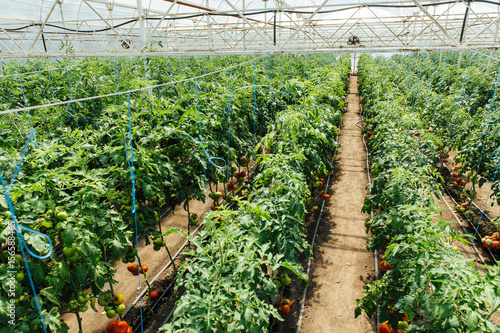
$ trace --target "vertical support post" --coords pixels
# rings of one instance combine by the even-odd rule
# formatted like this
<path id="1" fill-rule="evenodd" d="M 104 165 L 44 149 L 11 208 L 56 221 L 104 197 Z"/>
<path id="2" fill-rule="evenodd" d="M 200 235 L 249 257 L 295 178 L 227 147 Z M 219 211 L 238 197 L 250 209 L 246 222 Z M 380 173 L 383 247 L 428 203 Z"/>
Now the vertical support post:
<path id="1" fill-rule="evenodd" d="M 352 73 L 353 75 L 357 72 L 355 70 L 356 68 L 356 54 L 354 51 L 354 58 L 352 68 Z"/>
<path id="2" fill-rule="evenodd" d="M 275 47 L 276 45 L 276 21 L 277 11 L 274 11 L 274 15 L 273 32 L 273 41 Z"/>
<path id="3" fill-rule="evenodd" d="M 141 36 L 141 48 L 142 50 L 145 46 L 144 44 L 145 42 L 145 35 L 144 22 L 144 18 L 142 4 L 142 0 L 137 0 L 137 6 L 139 21 Z"/>
<path id="4" fill-rule="evenodd" d="M 209 49 L 212 49 L 211 29 L 210 26 L 210 18 L 208 14 L 208 12 L 206 16 L 207 22 L 207 31 L 208 45 Z M 206 0 L 206 7 L 209 8 L 209 0 Z"/>
<path id="5" fill-rule="evenodd" d="M 243 21 L 243 47 L 246 51 L 246 34 L 247 36 L 246 29 L 246 23 L 244 19 Z M 246 6 L 245 4 L 245 0 L 242 0 L 242 4 L 243 8 L 242 7 L 242 12 L 244 15 Z"/>

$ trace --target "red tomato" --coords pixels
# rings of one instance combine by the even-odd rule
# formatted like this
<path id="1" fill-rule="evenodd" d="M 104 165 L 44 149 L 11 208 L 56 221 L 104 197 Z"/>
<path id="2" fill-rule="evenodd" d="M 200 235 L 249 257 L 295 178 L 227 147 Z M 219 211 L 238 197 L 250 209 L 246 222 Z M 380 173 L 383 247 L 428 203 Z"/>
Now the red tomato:
<path id="1" fill-rule="evenodd" d="M 380 262 L 380 268 L 385 271 L 386 271 L 392 268 L 392 265 L 384 260 Z"/>
<path id="2" fill-rule="evenodd" d="M 148 270 L 148 266 L 146 265 L 142 265 L 142 271 L 146 273 Z"/>
<path id="3" fill-rule="evenodd" d="M 118 322 L 117 320 L 112 320 L 114 321 L 109 322 L 106 328 L 106 333 L 112 333 L 114 328 Z"/>
<path id="4" fill-rule="evenodd" d="M 159 291 L 152 291 L 150 294 L 151 299 L 154 300 L 158 299 L 160 296 L 158 292 Z"/>
<path id="5" fill-rule="evenodd" d="M 279 298 L 274 302 L 274 306 L 275 308 L 279 308 L 280 306 L 281 301 L 281 297 L 277 297 Z"/>
<path id="6" fill-rule="evenodd" d="M 116 325 L 114 327 L 112 333 L 127 333 L 128 329 L 130 328 L 126 321 L 118 321 Z"/>
<path id="7" fill-rule="evenodd" d="M 394 333 L 394 330 L 390 329 L 388 325 L 388 321 L 386 321 L 379 326 L 378 333 Z"/>
<path id="8" fill-rule="evenodd" d="M 492 241 L 491 247 L 500 247 L 500 242 L 498 241 Z"/>
<path id="9" fill-rule="evenodd" d="M 284 315 L 287 315 L 290 311 L 290 305 L 286 304 L 283 304 L 280 309 L 280 313 Z"/>
<path id="10" fill-rule="evenodd" d="M 135 271 L 137 271 L 138 267 L 136 264 L 130 263 L 129 263 L 127 267 L 127 270 L 132 273 Z"/>

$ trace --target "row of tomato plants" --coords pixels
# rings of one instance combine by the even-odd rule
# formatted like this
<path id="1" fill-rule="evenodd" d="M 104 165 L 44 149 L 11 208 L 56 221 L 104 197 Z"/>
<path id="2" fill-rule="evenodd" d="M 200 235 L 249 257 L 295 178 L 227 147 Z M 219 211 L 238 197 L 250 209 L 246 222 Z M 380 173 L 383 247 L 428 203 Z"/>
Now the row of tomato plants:
<path id="1" fill-rule="evenodd" d="M 434 198 L 439 190 L 436 180 L 440 176 L 437 170 L 442 138 L 426 128 L 428 119 L 422 116 L 420 106 L 406 107 L 413 94 L 398 85 L 400 75 L 389 60 L 381 58 L 375 60 L 367 56 L 362 56 L 358 65 L 361 95 L 367 124 L 363 132 L 369 137 L 370 159 L 374 179 L 370 185 L 370 194 L 366 197 L 363 211 L 373 213 L 373 217 L 366 220 L 366 226 L 371 235 L 367 245 L 368 249 L 381 251 L 384 257 L 380 267 L 386 271 L 380 279 L 369 284 L 364 291 L 364 297 L 358 300 L 356 315 L 364 311 L 370 316 L 379 310 L 380 320 L 386 324 L 379 327 L 382 333 L 398 328 L 415 332 L 497 332 L 500 326 L 491 322 L 491 317 L 500 306 L 497 295 L 500 291 L 498 276 L 500 270 L 498 266 L 482 266 L 486 272 L 481 273 L 475 268 L 472 260 L 464 258 L 452 244 L 456 241 L 466 242 L 465 236 L 454 231 L 449 222 L 439 220 L 437 215 L 438 207 Z"/>
<path id="2" fill-rule="evenodd" d="M 308 203 L 311 199 L 311 187 L 316 185 L 320 176 L 332 171 L 331 158 L 337 151 L 337 131 L 342 123 L 341 105 L 332 102 L 332 96 L 344 98 L 350 66 L 348 58 L 343 57 L 340 66 L 335 70 L 327 69 L 317 81 L 296 82 L 304 93 L 298 105 L 289 105 L 287 109 L 277 114 L 275 123 L 271 125 L 257 148 L 264 147 L 266 153 L 258 155 L 256 163 L 259 171 L 255 177 L 247 201 L 238 199 L 238 209 L 222 208 L 205 216 L 206 229 L 196 238 L 187 236 L 194 245 L 194 250 L 186 252 L 188 258 L 178 278 L 177 287 L 183 287 L 187 290 L 177 303 L 173 321 L 161 328 L 168 332 L 223 332 L 266 332 L 272 318 L 279 320 L 288 313 L 290 304 L 286 299 L 282 299 L 284 287 L 289 284 L 292 277 L 299 278 L 304 286 L 309 281 L 299 259 L 301 255 L 310 256 L 312 251 L 305 237 L 305 217 Z"/>
<path id="3" fill-rule="evenodd" d="M 452 162 L 447 156 L 453 153 L 456 170 L 452 170 L 457 188 L 468 203 L 476 194 L 475 189 L 486 184 L 491 187 L 491 206 L 500 204 L 500 182 L 497 173 L 498 160 L 495 154 L 498 147 L 500 112 L 498 105 L 497 81 L 500 62 L 495 60 L 491 62 L 481 54 L 470 52 L 464 54 L 460 66 L 457 62 L 458 55 L 440 54 L 430 54 L 426 57 L 394 57 L 390 65 L 396 67 L 394 83 L 402 90 L 404 86 L 410 91 L 406 100 L 408 107 L 416 108 L 426 122 L 426 128 L 440 139 L 439 146 L 441 159 L 447 162 Z M 500 229 L 500 219 L 496 217 L 493 223 Z M 473 218 L 473 211 L 467 210 L 467 217 Z M 466 182 L 473 188 L 464 192 Z"/>
<path id="4" fill-rule="evenodd" d="M 31 112 L 31 123 L 37 135 L 37 146 L 32 142 L 11 194 L 17 218 L 22 225 L 44 233 L 50 237 L 56 250 L 48 260 L 27 259 L 46 325 L 50 331 L 64 332 L 68 329 L 59 314 L 74 311 L 82 330 L 79 312 L 87 311 L 88 305 L 98 312 L 96 302 L 106 310 L 108 317 L 115 317 L 119 302 L 113 291 L 115 271 L 110 261 L 136 262 L 137 267 L 142 267 L 133 236 L 135 231 L 157 250 L 166 249 L 159 222 L 160 208 L 173 208 L 182 203 L 189 210 L 189 200 L 205 200 L 205 169 L 210 192 L 216 192 L 218 184 L 227 180 L 227 172 L 207 163 L 205 153 L 192 138 L 203 141 L 205 152 L 211 156 L 227 157 L 229 166 L 236 162 L 245 164 L 252 155 L 257 139 L 264 134 L 275 113 L 289 103 L 296 103 L 303 95 L 305 87 L 295 81 L 283 85 L 279 67 L 270 72 L 267 62 L 251 62 L 240 68 L 219 73 L 216 86 L 209 77 L 200 81 L 173 85 L 164 90 L 144 91 L 131 95 L 129 103 L 123 95 L 116 100 L 98 101 L 73 109 L 64 107 L 49 109 L 55 112 L 51 118 L 44 109 Z M 41 326 L 23 261 L 18 252 L 15 263 L 16 281 L 9 279 L 8 252 L 2 250 L 0 312 L 1 330 L 24 332 L 39 331 Z M 21 156 L 22 141 L 15 138 L 30 129 L 30 118 L 13 115 L 3 119 L 1 148 L 3 176 L 9 181 Z M 124 140 L 129 140 L 129 107 L 132 139 L 134 150 L 135 191 L 138 231 L 132 212 L 132 182 L 124 147 Z M 60 114 L 70 113 L 76 117 L 102 102 L 102 107 L 87 126 L 62 122 Z M 0 197 L 0 208 L 2 212 L 0 242 L 5 245 L 10 217 L 2 190 Z M 24 232 L 26 242 L 36 253 L 48 253 L 48 245 L 43 238 Z M 9 325 L 8 292 L 15 289 L 15 327 Z M 253 100 L 249 89 L 235 92 L 234 88 L 270 83 L 272 87 L 257 87 Z M 341 96 L 326 96 L 334 104 L 342 103 Z M 94 67 L 89 65 L 83 75 L 93 76 Z M 138 86 L 154 84 L 158 81 L 146 80 Z M 125 61 L 116 67 L 123 68 L 133 62 Z M 138 79 L 131 77 L 129 89 Z M 67 86 L 67 81 L 59 81 L 59 87 Z M 227 101 L 231 98 L 231 109 L 229 114 Z M 113 80 L 103 75 L 101 81 Z M 228 146 L 228 130 L 232 140 Z"/>
<path id="5" fill-rule="evenodd" d="M 235 74 L 240 77 L 244 76 L 248 78 L 248 83 L 252 82 L 255 66 L 251 56 L 227 57 L 223 56 L 197 57 L 168 57 L 104 58 L 90 57 L 79 60 L 72 58 L 53 60 L 38 59 L 34 60 L 12 61 L 1 64 L 4 76 L 0 76 L 0 106 L 2 110 L 25 107 L 102 95 L 154 85 L 159 85 L 203 75 L 233 66 Z M 89 125 L 95 128 L 100 128 L 99 120 L 104 110 L 110 105 L 123 98 L 111 96 L 97 99 L 78 102 L 66 107 L 52 109 L 59 116 L 38 118 L 38 126 L 49 132 L 56 126 L 61 124 L 75 128 L 84 128 Z M 286 81 L 294 77 L 309 77 L 316 68 L 324 65 L 331 60 L 330 57 L 270 55 L 258 59 L 258 82 L 264 84 L 271 71 L 275 81 Z M 211 74 L 208 80 L 199 83 L 212 90 L 227 88 L 229 71 Z M 156 88 L 154 93 L 160 98 L 169 99 L 172 93 L 171 87 L 164 86 Z M 22 142 L 25 134 L 15 130 L 10 136 L 14 135 Z M 236 65 L 249 60 L 248 66 L 240 67 Z M 19 129 L 19 123 L 14 127 Z"/>

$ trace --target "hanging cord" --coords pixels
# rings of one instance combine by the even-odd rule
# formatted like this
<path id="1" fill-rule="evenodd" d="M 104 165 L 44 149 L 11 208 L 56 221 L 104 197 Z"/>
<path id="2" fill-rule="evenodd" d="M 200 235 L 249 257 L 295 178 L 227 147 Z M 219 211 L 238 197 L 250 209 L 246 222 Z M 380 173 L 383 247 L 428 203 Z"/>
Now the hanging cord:
<path id="1" fill-rule="evenodd" d="M 38 148 L 38 146 L 36 138 L 36 134 L 35 130 L 33 126 L 32 119 L 30 114 L 28 110 L 27 113 L 30 125 L 33 135 L 34 142 L 36 147 Z M 18 75 L 20 84 L 25 107 L 28 107 L 28 103 L 25 94 L 24 89 L 20 75 Z M 31 136 L 31 133 L 30 134 Z"/>
<path id="2" fill-rule="evenodd" d="M 53 82 L 50 71 L 49 69 L 48 74 L 49 79 L 52 92 L 54 100 L 56 100 L 57 99 L 53 85 Z"/>
<path id="3" fill-rule="evenodd" d="M 493 188 L 494 184 L 500 164 L 500 158 L 497 163 L 497 164 L 492 182 L 482 210 L 481 209 L 481 214 L 473 236 L 473 240 L 475 240 L 477 234 L 486 208 L 487 203 L 489 199 L 491 192 Z M 498 146 L 495 150 L 490 156 L 490 159 L 494 160 L 498 158 L 500 155 L 500 146 Z M 469 246 L 469 251 L 467 257 L 469 257 L 471 250 Z M 469 203 L 470 208 L 472 204 L 472 199 Z M 473 242 L 470 243 L 473 244 Z"/>
<path id="4" fill-rule="evenodd" d="M 443 74 L 439 84 L 438 85 L 436 92 L 438 92 L 439 93 L 443 83 L 444 83 L 445 75 L 447 70 L 450 53 L 448 53 L 447 56 L 445 63 Z M 434 118 L 435 112 L 437 108 L 437 103 L 434 108 L 429 122 L 429 126 L 431 126 Z"/>
<path id="5" fill-rule="evenodd" d="M 73 109 L 76 114 L 76 108 L 75 104 L 71 102 L 72 101 L 74 100 L 73 94 L 73 90 L 71 82 L 70 69 L 68 69 L 67 72 L 68 80 L 70 88 L 70 98 L 71 100 L 66 106 L 66 112 L 76 119 L 76 116 L 70 112 L 69 111 L 69 106 L 72 105 L 73 105 Z"/>
<path id="6" fill-rule="evenodd" d="M 254 134 L 254 148 L 255 148 L 257 138 L 256 133 L 256 119 L 259 114 L 259 108 L 257 104 L 256 95 L 257 74 L 257 60 L 255 60 L 255 67 L 254 82 L 253 93 L 254 101 L 253 106 Z M 253 149 L 253 158 L 255 162 L 255 160 L 256 154 L 255 149 Z"/>
<path id="7" fill-rule="evenodd" d="M 116 92 L 120 93 L 120 84 L 118 68 L 116 57 L 115 58 L 114 67 L 115 75 L 115 79 L 117 87 L 117 88 Z M 114 96 L 115 108 L 117 104 L 117 97 L 119 102 L 121 101 L 119 99 L 121 95 L 116 95 Z"/>
<path id="8" fill-rule="evenodd" d="M 35 286 L 33 280 L 27 260 L 25 251 L 35 259 L 41 260 L 49 258 L 53 252 L 53 245 L 49 236 L 38 231 L 20 225 L 16 218 L 14 209 L 10 194 L 25 157 L 26 156 L 31 139 L 35 137 L 35 131 L 32 129 L 28 137 L 23 150 L 21 158 L 10 182 L 9 188 L 7 188 L 6 183 L 3 177 L 1 167 L 0 170 L 0 179 L 11 216 L 11 218 L 14 224 L 14 230 L 16 234 L 23 259 L 26 268 L 32 291 L 34 296 L 36 307 L 38 311 L 44 332 L 47 333 L 47 329 L 43 317 Z M 47 254 L 41 256 L 32 252 L 28 246 L 21 232 L 21 230 L 40 236 L 46 239 L 49 246 L 49 250 Z"/>
<path id="9" fill-rule="evenodd" d="M 477 170 L 472 183 L 473 185 L 473 189 L 472 194 L 469 201 L 469 207 L 471 207 L 474 196 L 475 188 L 476 190 L 475 184 L 479 173 L 483 155 L 487 137 L 489 126 L 486 126 L 486 128 L 483 141 L 479 160 Z M 496 97 L 499 79 L 500 79 L 500 66 L 498 71 L 497 78 L 496 77 L 494 92 L 493 96 L 489 110 L 487 124 L 490 123 L 491 116 L 491 112 L 493 108 Z M 497 148 L 490 157 L 494 159 L 499 156 L 499 152 L 496 151 L 500 148 Z M 479 227 L 479 222 L 478 224 L 473 238 L 474 240 L 476 235 Z M 498 164 L 495 173 L 495 178 L 497 173 L 498 169 Z M 484 212 L 484 208 L 481 213 L 481 219 Z M 470 217 L 466 216 L 468 222 L 469 218 Z M 490 196 L 488 195 L 487 199 Z M 492 184 L 493 187 L 493 181 Z M 469 252 L 470 254 L 470 249 Z"/>
<path id="10" fill-rule="evenodd" d="M 127 95 L 128 113 L 129 133 L 129 138 L 130 158 L 129 156 L 127 146 L 127 140 L 125 132 L 123 132 L 124 145 L 127 163 L 130 171 L 132 187 L 132 202 L 131 211 L 134 215 L 135 229 L 135 240 L 137 252 L 136 256 L 138 261 L 140 270 L 142 270 L 142 266 L 140 261 L 139 252 L 139 239 L 138 224 L 136 206 L 136 193 L 134 171 L 134 160 L 132 138 L 131 115 L 130 96 L 130 92 L 128 92 Z M 140 307 L 141 328 L 141 332 L 144 332 L 143 317 L 142 297 L 141 288 L 141 274 L 138 274 L 138 283 L 140 299 L 139 301 Z"/>
<path id="11" fill-rule="evenodd" d="M 230 161 L 230 149 L 231 129 L 231 124 L 232 108 L 231 101 L 233 93 L 232 90 L 232 79 L 233 71 L 231 68 L 230 77 L 230 96 L 228 102 L 228 107 L 226 113 L 228 113 L 228 144 L 227 161 L 227 165 L 229 165 Z M 226 185 L 229 181 L 229 175 L 230 171 L 228 167 L 226 170 Z M 227 195 L 226 197 L 226 205 L 228 200 Z"/>
<path id="12" fill-rule="evenodd" d="M 197 102 L 197 107 L 199 126 L 199 132 L 200 140 L 196 139 L 184 131 L 180 131 L 180 133 L 184 134 L 193 140 L 196 144 L 200 145 L 206 157 L 208 162 L 218 169 L 223 169 L 227 168 L 226 162 L 223 158 L 217 157 L 211 157 L 207 151 L 203 142 L 203 138 L 201 122 L 201 115 L 199 103 L 199 93 L 198 82 L 195 78 L 195 86 Z M 206 200 L 209 211 L 210 209 L 210 204 L 208 198 L 208 181 L 206 173 L 206 167 L 203 167 L 204 171 L 205 183 L 206 189 Z M 221 160 L 224 164 L 222 167 L 214 163 L 215 160 Z"/>
<path id="13" fill-rule="evenodd" d="M 458 98 L 456 104 L 456 110 L 454 114 L 451 122 L 449 126 L 448 127 L 448 139 L 444 147 L 448 146 L 449 141 L 452 133 L 452 129 L 453 127 L 454 129 L 455 125 L 454 123 L 460 107 L 457 105 L 463 101 L 463 96 L 465 92 L 465 84 L 466 84 L 469 72 L 472 63 L 473 57 L 476 55 L 472 55 L 470 60 L 469 63 L 466 74 L 463 81 L 461 90 Z M 444 150 L 441 157 L 440 166 L 438 171 L 440 174 L 443 164 L 443 162 L 445 158 L 445 153 Z"/>

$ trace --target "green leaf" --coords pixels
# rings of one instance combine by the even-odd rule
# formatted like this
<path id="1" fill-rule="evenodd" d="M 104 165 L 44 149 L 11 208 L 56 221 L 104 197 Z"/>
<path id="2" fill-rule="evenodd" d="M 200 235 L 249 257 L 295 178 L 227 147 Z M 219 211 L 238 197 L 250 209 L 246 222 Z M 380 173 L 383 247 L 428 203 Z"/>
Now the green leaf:
<path id="1" fill-rule="evenodd" d="M 4 207 L 2 208 L 8 209 L 8 206 L 6 198 L 4 194 L 2 194 L 4 193 L 0 194 L 0 206 Z"/>
<path id="2" fill-rule="evenodd" d="M 468 329 L 472 330 L 476 328 L 479 323 L 481 317 L 480 314 L 475 311 L 473 311 L 467 315 L 467 325 Z"/>
<path id="3" fill-rule="evenodd" d="M 59 307 L 61 307 L 61 306 L 57 297 L 56 291 L 51 287 L 49 287 L 40 291 L 39 295 L 44 296 L 48 299 L 53 303 Z"/>

